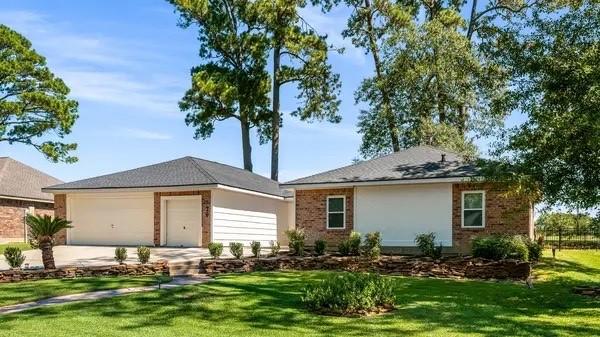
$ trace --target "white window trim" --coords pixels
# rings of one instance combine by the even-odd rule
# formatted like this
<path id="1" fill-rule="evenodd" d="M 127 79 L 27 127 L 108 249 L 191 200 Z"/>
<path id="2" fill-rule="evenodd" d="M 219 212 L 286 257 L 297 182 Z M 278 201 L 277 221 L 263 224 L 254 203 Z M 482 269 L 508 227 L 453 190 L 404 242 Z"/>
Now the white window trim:
<path id="1" fill-rule="evenodd" d="M 326 211 L 326 229 L 329 230 L 342 230 L 346 229 L 346 196 L 344 195 L 333 195 L 331 196 L 327 196 Z M 332 199 L 337 199 L 342 197 L 343 201 L 343 210 L 342 212 L 336 211 L 331 213 L 333 214 L 337 214 L 342 213 L 343 215 L 343 226 L 341 227 L 335 227 L 331 228 L 329 225 L 329 213 L 330 215 L 329 206 L 329 200 Z"/>
<path id="2" fill-rule="evenodd" d="M 461 228 L 474 229 L 481 229 L 485 228 L 486 224 L 486 194 L 485 190 L 470 190 L 466 191 L 462 191 L 461 198 Z M 464 212 L 467 210 L 482 210 L 482 226 L 465 226 L 464 221 Z M 477 193 L 482 193 L 482 208 L 472 208 L 468 209 L 464 208 L 464 204 L 465 194 L 474 194 Z"/>

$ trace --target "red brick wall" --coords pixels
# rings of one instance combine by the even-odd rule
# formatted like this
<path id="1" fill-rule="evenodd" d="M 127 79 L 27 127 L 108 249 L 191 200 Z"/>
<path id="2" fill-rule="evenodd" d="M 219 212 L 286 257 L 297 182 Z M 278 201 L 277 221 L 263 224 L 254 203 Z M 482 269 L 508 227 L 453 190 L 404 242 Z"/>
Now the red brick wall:
<path id="1" fill-rule="evenodd" d="M 66 194 L 54 194 L 54 213 L 56 217 L 60 218 L 67 219 L 67 215 Z M 62 245 L 66 244 L 66 230 L 59 232 L 55 237 L 55 244 L 58 244 Z"/>
<path id="2" fill-rule="evenodd" d="M 154 244 L 159 247 L 160 243 L 160 238 L 161 204 L 161 196 L 177 196 L 198 195 L 202 195 L 202 247 L 207 247 L 211 240 L 211 214 L 212 210 L 211 203 L 211 191 L 184 191 L 180 192 L 154 192 Z"/>
<path id="3" fill-rule="evenodd" d="M 296 190 L 296 196 L 295 200 L 296 206 L 296 227 L 305 230 L 307 241 L 307 245 L 312 245 L 316 239 L 323 239 L 327 241 L 331 248 L 335 247 L 340 241 L 348 237 L 353 228 L 353 188 L 341 188 L 337 189 Z M 326 204 L 328 196 L 336 196 L 341 195 L 346 196 L 346 224 L 345 229 L 327 229 L 327 223 Z"/>
<path id="4" fill-rule="evenodd" d="M 453 184 L 453 209 L 452 213 L 453 243 L 454 248 L 460 252 L 467 253 L 470 251 L 471 241 L 475 236 L 494 234 L 516 234 L 530 236 L 532 232 L 533 221 L 531 216 L 532 208 L 529 202 L 524 198 L 513 196 L 508 196 L 505 189 L 497 185 L 466 183 L 460 183 L 458 184 Z M 461 228 L 462 196 L 462 191 L 467 191 L 469 190 L 485 190 L 485 227 L 476 229 L 472 228 Z"/>
<path id="5" fill-rule="evenodd" d="M 40 215 L 52 215 L 54 214 L 52 202 L 40 202 L 9 199 L 0 199 L 0 242 L 5 240 L 10 241 L 23 240 L 24 238 L 25 211 L 29 209 L 29 207 L 35 207 L 35 214 Z"/>

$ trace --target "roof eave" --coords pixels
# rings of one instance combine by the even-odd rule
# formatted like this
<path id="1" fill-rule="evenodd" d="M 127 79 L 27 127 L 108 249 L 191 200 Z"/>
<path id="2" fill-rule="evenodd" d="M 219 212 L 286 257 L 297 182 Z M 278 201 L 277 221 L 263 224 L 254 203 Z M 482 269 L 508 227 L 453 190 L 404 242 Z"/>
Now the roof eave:
<path id="1" fill-rule="evenodd" d="M 371 180 L 359 180 L 355 181 L 333 182 L 305 183 L 284 183 L 280 185 L 283 188 L 306 189 L 320 189 L 334 187 L 343 187 L 366 186 L 391 185 L 418 184 L 445 183 L 455 183 L 476 180 L 481 180 L 482 176 L 464 176 L 460 177 L 452 177 L 430 178 L 406 179 Z"/>
<path id="2" fill-rule="evenodd" d="M 183 185 L 161 186 L 149 186 L 137 187 L 133 186 L 129 187 L 98 187 L 76 188 L 69 188 L 49 187 L 41 189 L 43 192 L 56 194 L 77 193 L 106 192 L 145 192 L 154 191 L 158 192 L 177 191 L 186 191 L 192 189 L 196 189 L 207 190 L 218 187 L 218 184 L 197 184 L 193 185 Z"/>

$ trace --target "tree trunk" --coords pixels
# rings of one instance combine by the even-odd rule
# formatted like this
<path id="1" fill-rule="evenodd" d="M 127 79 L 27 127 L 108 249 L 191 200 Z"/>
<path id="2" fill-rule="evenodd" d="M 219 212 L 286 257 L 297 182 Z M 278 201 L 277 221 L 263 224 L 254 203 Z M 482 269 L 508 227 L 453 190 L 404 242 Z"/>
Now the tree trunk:
<path id="1" fill-rule="evenodd" d="M 280 83 L 278 74 L 280 69 L 281 49 L 280 43 L 274 47 L 273 56 L 273 83 L 272 122 L 272 142 L 271 165 L 271 179 L 277 181 L 278 181 L 279 144 L 279 136 L 280 132 L 279 128 L 280 118 Z"/>
<path id="2" fill-rule="evenodd" d="M 42 253 L 42 258 L 43 264 L 45 269 L 56 269 L 53 254 L 53 249 L 52 245 L 51 240 L 47 240 L 45 239 L 39 242 L 39 247 Z"/>
<path id="3" fill-rule="evenodd" d="M 379 56 L 379 51 L 375 39 L 373 24 L 373 10 L 371 6 L 370 0 L 365 0 L 364 5 L 368 10 L 367 23 L 367 27 L 371 52 L 372 53 L 376 71 L 377 83 L 382 96 L 383 110 L 383 116 L 385 119 L 389 129 L 391 140 L 392 148 L 394 152 L 400 151 L 399 136 L 399 131 L 391 106 L 391 102 L 388 90 L 382 85 L 381 81 L 383 78 L 383 74 L 381 62 Z"/>
<path id="4" fill-rule="evenodd" d="M 243 153 L 244 169 L 252 172 L 253 168 L 251 154 L 252 150 L 250 140 L 250 127 L 248 122 L 242 118 L 240 121 L 241 125 L 242 139 Z"/>

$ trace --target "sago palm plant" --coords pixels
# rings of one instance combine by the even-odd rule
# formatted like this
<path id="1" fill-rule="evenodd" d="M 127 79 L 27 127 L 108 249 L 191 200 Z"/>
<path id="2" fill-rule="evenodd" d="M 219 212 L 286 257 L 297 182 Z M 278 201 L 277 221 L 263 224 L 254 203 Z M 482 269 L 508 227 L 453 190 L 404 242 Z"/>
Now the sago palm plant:
<path id="1" fill-rule="evenodd" d="M 30 234 L 33 239 L 37 241 L 39 249 L 42 251 L 42 260 L 45 269 L 55 269 L 55 265 L 53 253 L 54 236 L 63 229 L 72 228 L 70 224 L 71 222 L 61 218 L 53 218 L 48 215 L 39 216 L 37 215 L 27 215 L 26 221 L 30 229 Z"/>

